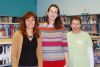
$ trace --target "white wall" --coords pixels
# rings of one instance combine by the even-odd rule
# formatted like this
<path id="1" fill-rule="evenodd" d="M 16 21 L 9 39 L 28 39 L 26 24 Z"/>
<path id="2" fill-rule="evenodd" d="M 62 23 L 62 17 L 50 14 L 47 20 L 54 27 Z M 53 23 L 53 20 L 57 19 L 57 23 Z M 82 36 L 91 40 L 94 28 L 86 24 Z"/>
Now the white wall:
<path id="1" fill-rule="evenodd" d="M 46 11 L 47 11 L 47 7 L 48 8 L 50 4 L 54 3 L 58 5 L 60 9 L 61 14 L 64 15 L 64 14 L 69 15 L 79 15 L 83 13 L 96 14 L 100 14 L 100 0 L 37 0 L 37 15 L 41 17 L 42 16 L 44 16 Z"/>
<path id="2" fill-rule="evenodd" d="M 67 0 L 67 5 L 68 3 L 67 10 L 65 9 L 66 12 L 64 12 L 70 15 L 75 15 L 84 13 L 95 14 L 99 14 L 100 12 L 100 6 L 99 8 L 100 4 L 100 0 Z"/>

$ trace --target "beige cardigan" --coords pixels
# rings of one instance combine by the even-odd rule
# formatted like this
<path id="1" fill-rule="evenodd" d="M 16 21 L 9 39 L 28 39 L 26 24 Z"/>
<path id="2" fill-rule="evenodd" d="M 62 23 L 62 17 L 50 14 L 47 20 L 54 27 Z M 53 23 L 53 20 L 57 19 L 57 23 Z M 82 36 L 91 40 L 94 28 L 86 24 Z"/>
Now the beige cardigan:
<path id="1" fill-rule="evenodd" d="M 18 67 L 19 60 L 21 52 L 22 47 L 23 37 L 20 31 L 19 31 L 15 33 L 12 40 L 12 67 Z M 37 52 L 38 62 L 38 67 L 43 67 L 43 63 L 42 50 L 42 45 L 41 36 L 38 40 L 38 45 L 37 50 L 36 54 Z"/>

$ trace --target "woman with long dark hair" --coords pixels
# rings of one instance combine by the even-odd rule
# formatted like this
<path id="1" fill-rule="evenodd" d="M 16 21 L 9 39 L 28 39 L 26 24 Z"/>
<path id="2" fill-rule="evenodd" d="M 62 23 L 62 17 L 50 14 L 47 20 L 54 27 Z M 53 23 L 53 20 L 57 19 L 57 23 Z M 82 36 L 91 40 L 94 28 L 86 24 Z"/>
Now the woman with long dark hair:
<path id="1" fill-rule="evenodd" d="M 43 56 L 43 67 L 65 67 L 63 66 L 67 67 L 68 64 L 67 59 L 68 61 L 67 56 L 67 47 L 66 34 L 65 36 L 66 32 L 65 29 L 60 17 L 60 11 L 57 5 L 56 4 L 52 4 L 52 6 L 51 4 L 47 11 L 47 14 L 45 23 L 41 24 L 40 27 L 42 39 Z"/>

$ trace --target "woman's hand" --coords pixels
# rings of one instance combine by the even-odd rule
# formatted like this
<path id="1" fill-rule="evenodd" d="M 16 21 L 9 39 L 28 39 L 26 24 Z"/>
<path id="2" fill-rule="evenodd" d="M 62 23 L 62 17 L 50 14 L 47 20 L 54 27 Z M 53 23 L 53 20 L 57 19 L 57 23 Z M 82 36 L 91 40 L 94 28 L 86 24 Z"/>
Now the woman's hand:
<path id="1" fill-rule="evenodd" d="M 65 64 L 64 67 L 68 67 L 68 64 Z"/>

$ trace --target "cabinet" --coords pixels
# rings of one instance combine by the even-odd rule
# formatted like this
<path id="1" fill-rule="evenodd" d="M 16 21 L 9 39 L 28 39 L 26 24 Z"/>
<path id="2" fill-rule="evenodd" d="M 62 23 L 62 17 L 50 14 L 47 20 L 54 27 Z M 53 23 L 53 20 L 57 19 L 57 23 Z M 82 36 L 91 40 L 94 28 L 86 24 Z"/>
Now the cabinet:
<path id="1" fill-rule="evenodd" d="M 19 17 L 11 17 L 5 16 L 1 16 L 0 19 L 0 67 L 11 66 L 11 49 L 12 37 L 15 31 L 16 32 L 19 28 L 19 22 L 21 18 Z"/>

